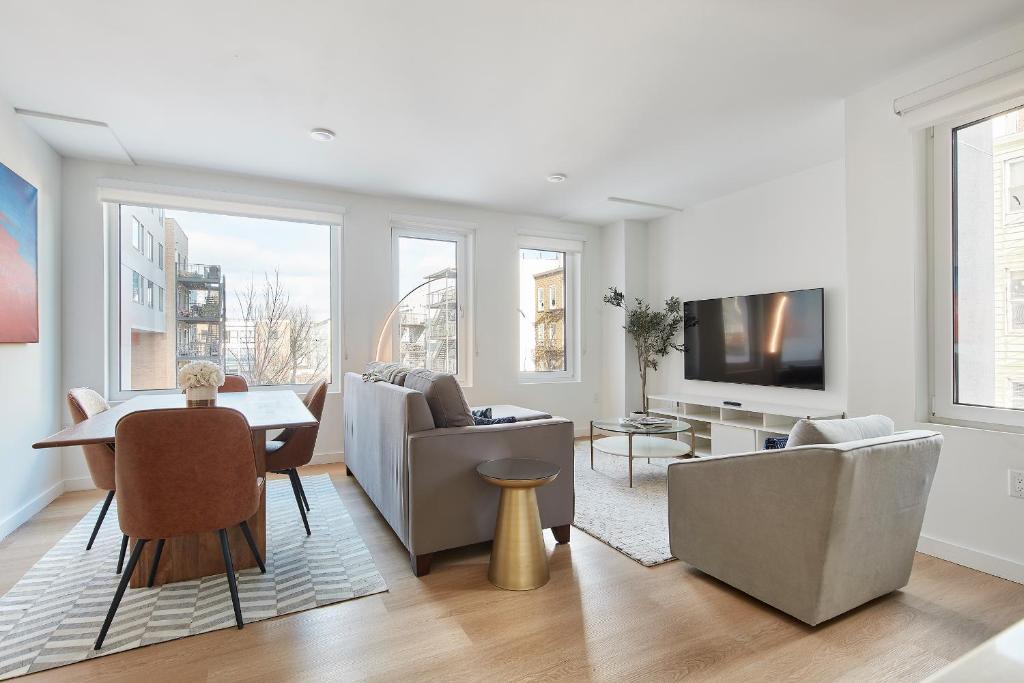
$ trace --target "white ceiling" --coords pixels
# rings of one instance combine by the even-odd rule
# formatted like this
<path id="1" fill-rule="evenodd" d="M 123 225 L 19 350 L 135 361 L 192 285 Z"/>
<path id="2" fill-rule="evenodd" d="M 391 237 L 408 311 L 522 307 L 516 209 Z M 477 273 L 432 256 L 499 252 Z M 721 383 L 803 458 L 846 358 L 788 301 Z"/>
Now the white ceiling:
<path id="1" fill-rule="evenodd" d="M 416 196 L 595 222 L 638 215 L 635 206 L 604 201 L 610 195 L 679 207 L 842 156 L 842 98 L 918 58 L 1024 17 L 1022 0 L 355 0 L 136 0 L 7 2 L 0 3 L 0 94 L 11 106 L 106 123 L 135 162 L 191 166 L 314 183 L 374 193 Z M 334 129 L 338 139 L 326 144 L 311 141 L 307 130 L 319 126 Z M 568 173 L 569 181 L 554 186 L 544 179 L 552 171 Z M 63 127 L 54 147 L 74 147 Z"/>

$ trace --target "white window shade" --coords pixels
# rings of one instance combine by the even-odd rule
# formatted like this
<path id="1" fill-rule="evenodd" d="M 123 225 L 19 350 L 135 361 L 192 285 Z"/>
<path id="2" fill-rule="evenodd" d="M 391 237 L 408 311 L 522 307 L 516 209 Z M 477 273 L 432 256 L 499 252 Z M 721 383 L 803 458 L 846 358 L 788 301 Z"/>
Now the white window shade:
<path id="1" fill-rule="evenodd" d="M 584 240 L 573 237 L 563 238 L 522 233 L 519 236 L 519 244 L 520 248 L 524 248 L 548 251 L 555 251 L 571 253 L 582 253 L 584 249 Z"/>
<path id="2" fill-rule="evenodd" d="M 897 98 L 893 102 L 893 112 L 913 127 L 924 127 L 997 102 L 1024 95 L 1024 50 L 1020 50 L 951 76 L 930 85 Z"/>

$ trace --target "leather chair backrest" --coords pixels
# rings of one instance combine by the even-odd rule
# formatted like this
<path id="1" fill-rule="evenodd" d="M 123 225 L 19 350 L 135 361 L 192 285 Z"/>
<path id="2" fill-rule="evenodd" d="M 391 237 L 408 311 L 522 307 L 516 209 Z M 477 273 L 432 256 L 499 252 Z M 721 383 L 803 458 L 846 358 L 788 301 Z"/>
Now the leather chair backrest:
<path id="1" fill-rule="evenodd" d="M 303 400 L 304 404 L 317 420 L 318 424 L 312 427 L 292 428 L 284 430 L 275 440 L 285 442 L 287 450 L 288 467 L 299 467 L 307 464 L 312 458 L 326 397 L 327 389 L 327 381 L 321 380 L 314 384 L 307 393 Z"/>
<path id="2" fill-rule="evenodd" d="M 112 444 L 88 444 L 82 446 L 86 461 L 93 483 L 97 488 L 109 491 L 115 489 L 114 462 L 114 448 Z M 109 410 L 109 404 L 100 394 L 90 388 L 75 388 L 70 390 L 67 396 L 67 401 L 72 420 L 77 424 L 95 415 Z"/>
<path id="3" fill-rule="evenodd" d="M 232 374 L 225 374 L 225 384 L 218 388 L 218 393 L 227 393 L 248 392 L 249 388 L 247 382 L 243 376 Z M 187 393 L 183 388 L 181 393 Z"/>
<path id="4" fill-rule="evenodd" d="M 222 407 L 148 410 L 132 413 L 121 418 L 116 427 L 117 458 L 115 471 L 119 519 L 122 531 L 132 537 L 148 539 L 166 538 L 232 527 L 254 515 L 261 501 L 251 431 L 245 418 L 239 411 Z"/>
<path id="5" fill-rule="evenodd" d="M 225 382 L 223 386 L 219 388 L 219 392 L 225 393 L 240 392 L 247 392 L 249 388 L 246 380 L 243 376 L 234 374 L 225 374 Z"/>

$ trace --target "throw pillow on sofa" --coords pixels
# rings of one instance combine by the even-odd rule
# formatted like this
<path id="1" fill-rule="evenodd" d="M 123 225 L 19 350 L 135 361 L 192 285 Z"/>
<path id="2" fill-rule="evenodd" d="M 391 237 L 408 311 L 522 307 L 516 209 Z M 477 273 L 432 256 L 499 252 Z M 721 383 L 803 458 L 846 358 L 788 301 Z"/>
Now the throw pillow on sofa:
<path id="1" fill-rule="evenodd" d="M 366 367 L 362 376 L 364 382 L 386 382 L 399 386 L 403 386 L 405 378 L 409 368 L 399 363 L 378 361 L 371 361 Z"/>
<path id="2" fill-rule="evenodd" d="M 471 413 L 476 426 L 486 425 L 515 423 L 517 420 L 516 416 L 493 417 L 492 412 L 492 408 L 488 407 L 487 408 L 471 409 Z"/>
<path id="3" fill-rule="evenodd" d="M 835 444 L 864 439 L 890 436 L 894 433 L 895 425 L 891 418 L 881 415 L 871 415 L 862 417 L 843 419 L 810 420 L 806 419 L 799 420 L 790 432 L 787 447 L 818 444 Z"/>
<path id="4" fill-rule="evenodd" d="M 421 392 L 426 400 L 437 428 L 473 426 L 475 423 L 461 388 L 453 375 L 437 373 L 422 369 L 409 370 L 403 385 L 408 389 Z"/>

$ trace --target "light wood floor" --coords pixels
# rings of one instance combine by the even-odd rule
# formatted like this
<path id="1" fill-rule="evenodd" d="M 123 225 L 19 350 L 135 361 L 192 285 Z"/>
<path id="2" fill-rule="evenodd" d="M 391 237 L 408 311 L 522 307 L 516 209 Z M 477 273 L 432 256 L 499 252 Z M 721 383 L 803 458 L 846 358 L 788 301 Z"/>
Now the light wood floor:
<path id="1" fill-rule="evenodd" d="M 574 528 L 571 545 L 556 547 L 546 531 L 551 560 L 551 582 L 539 591 L 516 593 L 497 590 L 486 581 L 487 545 L 439 554 L 429 577 L 413 578 L 405 551 L 369 501 L 338 464 L 309 468 L 303 473 L 329 472 L 390 588 L 387 593 L 274 619 L 139 649 L 34 675 L 31 680 L 219 680 L 511 680 L 536 679 L 648 681 L 687 678 L 694 680 L 915 680 L 923 677 L 1024 616 L 1024 587 L 924 555 L 918 556 L 908 587 L 813 630 L 676 561 L 648 570 Z M 96 492 L 67 493 L 0 544 L 0 592 L 5 592 L 101 498 Z"/>

